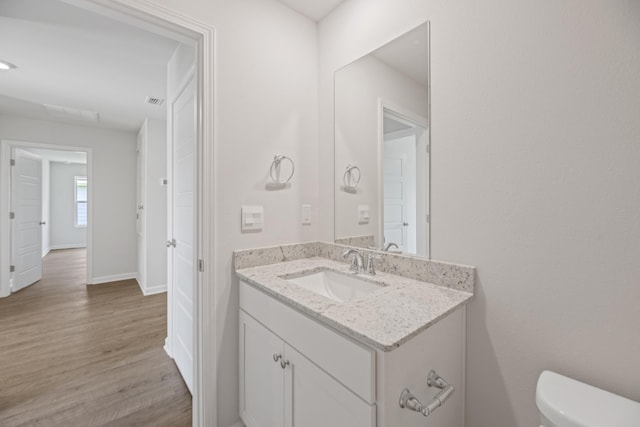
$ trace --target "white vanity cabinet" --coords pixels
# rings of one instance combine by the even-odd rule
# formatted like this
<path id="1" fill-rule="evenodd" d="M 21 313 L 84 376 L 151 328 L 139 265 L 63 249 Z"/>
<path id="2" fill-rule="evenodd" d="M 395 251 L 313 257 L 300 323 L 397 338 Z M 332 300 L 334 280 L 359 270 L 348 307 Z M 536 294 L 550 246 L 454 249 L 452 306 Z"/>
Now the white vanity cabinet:
<path id="1" fill-rule="evenodd" d="M 350 391 L 273 333 L 242 310 L 240 316 L 240 360 L 241 416 L 248 427 L 294 426 L 323 427 L 329 426 L 342 427 L 375 427 L 375 414 L 373 408 L 366 404 Z"/>
<path id="2" fill-rule="evenodd" d="M 464 379 L 463 364 L 464 310 L 458 309 L 426 330 L 394 350 L 387 352 L 369 347 L 306 315 L 251 285 L 240 281 L 239 343 L 240 357 L 240 415 L 247 427 L 422 427 L 426 426 L 464 427 Z M 399 408 L 398 401 L 402 389 L 407 387 L 425 404 L 437 393 L 437 389 L 429 390 L 426 385 L 426 373 L 435 368 L 441 376 L 458 389 L 444 406 L 427 418 L 418 413 Z"/>

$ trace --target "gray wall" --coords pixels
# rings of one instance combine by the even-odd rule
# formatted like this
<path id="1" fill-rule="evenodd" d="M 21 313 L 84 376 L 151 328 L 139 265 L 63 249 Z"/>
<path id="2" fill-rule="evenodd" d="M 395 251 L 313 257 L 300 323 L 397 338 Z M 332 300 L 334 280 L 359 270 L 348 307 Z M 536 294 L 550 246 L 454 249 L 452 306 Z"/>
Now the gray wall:
<path id="1" fill-rule="evenodd" d="M 49 216 L 50 226 L 50 249 L 56 249 L 74 247 L 86 247 L 87 241 L 87 227 L 76 227 L 74 224 L 75 215 L 74 208 L 74 176 L 87 176 L 87 169 L 86 165 L 78 164 L 68 164 L 56 162 L 50 162 L 50 212 Z"/>
<path id="2" fill-rule="evenodd" d="M 320 23 L 320 170 L 322 218 L 332 218 L 333 71 L 428 19 L 432 21 L 432 249 L 434 258 L 478 266 L 477 295 L 468 308 L 467 365 L 467 426 L 472 427 L 538 426 L 535 392 L 536 379 L 543 369 L 552 369 L 640 401 L 639 329 L 640 321 L 640 131 L 640 2 L 623 0 L 507 1 L 349 0 Z M 333 225 L 329 219 L 323 226 L 323 239 L 333 238 Z"/>

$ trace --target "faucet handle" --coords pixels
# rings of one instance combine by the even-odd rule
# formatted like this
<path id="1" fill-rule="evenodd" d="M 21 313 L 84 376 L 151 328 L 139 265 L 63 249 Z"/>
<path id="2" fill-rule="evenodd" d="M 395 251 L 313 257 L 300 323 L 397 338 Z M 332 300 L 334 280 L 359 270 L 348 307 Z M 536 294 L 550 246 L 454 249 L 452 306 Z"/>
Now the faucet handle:
<path id="1" fill-rule="evenodd" d="M 367 257 L 367 261 L 366 270 L 367 274 L 372 275 L 376 275 L 374 263 L 374 259 L 379 259 L 383 258 L 379 255 L 375 255 L 371 253 L 369 253 Z"/>

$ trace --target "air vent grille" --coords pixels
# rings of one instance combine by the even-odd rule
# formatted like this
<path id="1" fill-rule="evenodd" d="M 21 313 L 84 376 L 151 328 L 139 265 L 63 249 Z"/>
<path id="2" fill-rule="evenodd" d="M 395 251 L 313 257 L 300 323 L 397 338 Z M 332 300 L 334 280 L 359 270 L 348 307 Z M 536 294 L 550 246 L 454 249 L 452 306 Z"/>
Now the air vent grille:
<path id="1" fill-rule="evenodd" d="M 145 102 L 146 103 L 153 105 L 158 106 L 162 105 L 164 103 L 164 99 L 162 98 L 155 97 L 151 96 L 147 96 Z"/>
<path id="2" fill-rule="evenodd" d="M 81 120 L 85 121 L 98 122 L 99 116 L 98 112 L 91 111 L 62 106 L 47 104 L 42 105 L 51 116 L 66 119 Z"/>

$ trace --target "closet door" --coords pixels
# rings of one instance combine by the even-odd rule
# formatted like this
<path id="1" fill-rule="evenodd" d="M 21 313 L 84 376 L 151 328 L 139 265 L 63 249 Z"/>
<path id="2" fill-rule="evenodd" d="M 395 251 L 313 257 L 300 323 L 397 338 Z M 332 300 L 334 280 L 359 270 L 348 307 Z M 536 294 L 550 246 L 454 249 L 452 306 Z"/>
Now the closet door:
<path id="1" fill-rule="evenodd" d="M 196 272 L 195 200 L 196 152 L 196 105 L 194 76 L 192 74 L 171 107 L 172 130 L 171 139 L 171 169 L 170 236 L 167 245 L 171 251 L 169 255 L 171 276 L 171 288 L 170 292 L 172 340 L 171 351 L 175 362 L 187 386 L 191 392 L 193 383 L 194 321 L 193 314 Z"/>
<path id="2" fill-rule="evenodd" d="M 137 177 L 136 220 L 137 244 L 138 267 L 137 268 L 137 279 L 141 287 L 144 289 L 146 285 L 146 252 L 145 229 L 145 212 L 144 208 L 145 198 L 145 175 L 146 171 L 145 158 L 145 154 L 146 125 L 144 125 L 138 135 L 137 142 Z"/>

